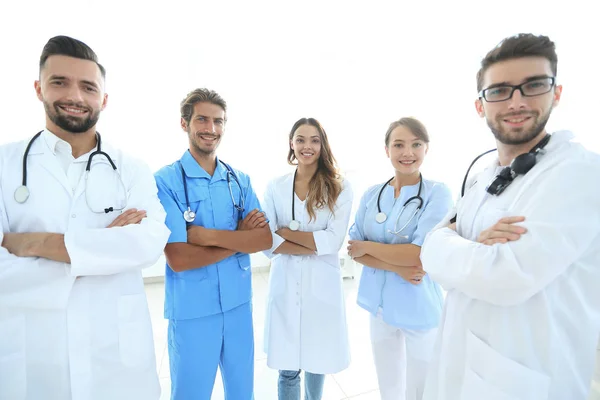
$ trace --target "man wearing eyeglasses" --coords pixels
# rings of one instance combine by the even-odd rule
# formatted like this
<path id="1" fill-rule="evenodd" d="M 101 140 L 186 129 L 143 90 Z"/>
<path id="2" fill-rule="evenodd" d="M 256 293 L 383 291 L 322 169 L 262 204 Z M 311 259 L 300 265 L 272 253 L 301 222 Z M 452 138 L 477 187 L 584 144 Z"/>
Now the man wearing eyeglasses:
<path id="1" fill-rule="evenodd" d="M 189 148 L 178 161 L 159 170 L 155 175 L 159 197 L 167 213 L 166 225 L 172 230 L 165 251 L 167 262 L 165 284 L 165 316 L 169 321 L 168 344 L 172 400 L 210 400 L 217 370 L 220 366 L 226 400 L 253 400 L 254 346 L 251 295 L 250 253 L 262 251 L 273 246 L 271 232 L 248 176 L 230 166 L 215 154 L 225 132 L 226 116 L 226 102 L 218 93 L 207 89 L 195 89 L 181 103 L 181 128 L 188 136 Z"/>
<path id="2" fill-rule="evenodd" d="M 475 104 L 478 114 L 485 119 L 496 139 L 498 155 L 490 166 L 471 180 L 455 209 L 426 239 L 421 253 L 424 269 L 448 291 L 440 335 L 425 390 L 424 400 L 507 400 L 511 399 L 544 400 L 585 399 L 589 392 L 600 325 L 600 192 L 595 184 L 600 176 L 600 157 L 571 140 L 573 134 L 563 131 L 547 135 L 546 126 L 552 111 L 559 103 L 562 87 L 557 84 L 557 57 L 554 44 L 548 37 L 521 34 L 505 39 L 484 58 L 477 76 L 478 96 Z M 450 217 L 455 215 L 456 223 L 450 223 Z"/>

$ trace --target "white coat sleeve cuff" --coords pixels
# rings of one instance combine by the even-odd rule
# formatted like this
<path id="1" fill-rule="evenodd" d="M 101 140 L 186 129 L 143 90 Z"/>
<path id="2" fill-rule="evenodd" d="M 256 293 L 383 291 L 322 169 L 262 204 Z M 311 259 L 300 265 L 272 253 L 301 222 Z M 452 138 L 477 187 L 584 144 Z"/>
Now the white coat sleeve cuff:
<path id="1" fill-rule="evenodd" d="M 316 248 L 316 254 L 319 256 L 334 253 L 336 253 L 340 250 L 334 246 L 336 244 L 331 243 L 332 239 L 336 239 L 333 234 L 325 230 L 322 230 L 313 232 L 313 236 Z"/>
<path id="2" fill-rule="evenodd" d="M 283 238 L 279 235 L 273 232 L 272 233 L 272 247 L 268 250 L 263 251 L 264 255 L 271 259 L 276 256 L 279 254 L 274 254 L 274 251 L 285 242 L 285 239 Z"/>

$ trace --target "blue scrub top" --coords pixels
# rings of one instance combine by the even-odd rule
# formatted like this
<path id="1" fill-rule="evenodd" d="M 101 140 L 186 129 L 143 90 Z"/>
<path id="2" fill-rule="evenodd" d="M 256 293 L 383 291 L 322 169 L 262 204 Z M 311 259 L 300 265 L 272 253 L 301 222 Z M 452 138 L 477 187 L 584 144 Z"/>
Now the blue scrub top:
<path id="1" fill-rule="evenodd" d="M 227 168 L 217 159 L 216 169 L 212 177 L 197 163 L 189 151 L 186 151 L 180 160 L 159 170 L 155 175 L 160 200 L 167 214 L 166 223 L 171 232 L 168 243 L 187 242 L 187 224 L 183 217 L 183 213 L 187 208 L 181 168 L 185 171 L 190 207 L 197 214 L 192 224 L 211 229 L 226 230 L 236 230 L 239 218 L 243 218 L 254 209 L 262 210 L 247 175 L 234 169 L 233 170 L 241 186 L 241 191 L 233 178 L 230 179 L 233 196 L 239 206 L 242 195 L 244 199 L 244 210 L 241 214 L 234 206 L 227 181 Z M 165 318 L 177 320 L 198 318 L 228 311 L 250 301 L 251 297 L 251 280 L 250 257 L 244 253 L 237 253 L 217 263 L 204 267 L 181 272 L 174 272 L 167 263 L 165 277 Z"/>
<path id="2" fill-rule="evenodd" d="M 377 199 L 383 183 L 374 186 L 368 189 L 363 196 L 356 214 L 355 221 L 348 234 L 352 240 L 370 241 L 388 244 L 413 244 L 421 247 L 426 236 L 433 227 L 438 224 L 449 211 L 453 204 L 450 190 L 444 184 L 424 179 L 421 194 L 423 206 L 408 225 L 399 235 L 408 236 L 405 238 L 389 233 L 388 230 L 395 231 L 403 227 L 414 213 L 419 203 L 414 200 L 408 204 L 400 219 L 396 222 L 404 204 L 409 198 L 417 195 L 419 184 L 402 187 L 398 198 L 394 200 L 394 188 L 388 184 L 383 191 L 380 202 L 381 209 L 387 216 L 387 220 L 383 223 L 376 222 L 375 217 L 378 212 Z M 440 321 L 443 304 L 441 288 L 426 275 L 420 285 L 413 285 L 395 273 L 364 266 L 361 276 L 358 293 L 357 304 L 375 316 L 381 307 L 383 320 L 391 326 L 409 329 L 431 329 L 437 327 Z"/>

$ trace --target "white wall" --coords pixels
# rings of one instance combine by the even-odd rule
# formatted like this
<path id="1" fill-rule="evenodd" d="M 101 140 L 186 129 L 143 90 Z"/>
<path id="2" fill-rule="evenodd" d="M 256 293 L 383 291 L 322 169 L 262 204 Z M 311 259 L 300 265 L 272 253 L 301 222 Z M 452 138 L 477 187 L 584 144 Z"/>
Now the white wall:
<path id="1" fill-rule="evenodd" d="M 492 135 L 474 111 L 475 75 L 481 57 L 504 37 L 522 31 L 548 34 L 556 43 L 559 56 L 559 82 L 564 85 L 563 100 L 550 121 L 549 130 L 566 128 L 574 130 L 582 142 L 599 152 L 600 148 L 596 114 L 600 107 L 598 68 L 600 57 L 597 49 L 600 30 L 593 2 L 532 0 L 528 1 L 371 1 L 307 1 L 296 3 L 273 1 L 118 1 L 33 1 L 0 5 L 0 75 L 3 79 L 0 100 L 0 143 L 31 137 L 43 124 L 43 108 L 34 95 L 33 82 L 38 73 L 38 57 L 49 36 L 66 33 L 90 44 L 107 69 L 108 108 L 103 113 L 98 127 L 106 139 L 145 161 L 155 170 L 179 158 L 188 144 L 179 126 L 179 101 L 192 89 L 205 86 L 220 92 L 229 104 L 227 131 L 219 153 L 223 159 L 250 174 L 257 193 L 261 196 L 268 180 L 291 169 L 286 163 L 288 131 L 295 120 L 308 115 L 319 119 L 327 130 L 335 157 L 352 177 L 357 203 L 363 187 L 385 180 L 391 173 L 383 148 L 383 135 L 390 121 L 412 114 L 425 122 L 433 139 L 423 171 L 426 177 L 447 182 L 457 195 L 465 169 L 476 154 L 493 146 Z M 265 262 L 261 254 L 252 258 L 258 264 Z"/>

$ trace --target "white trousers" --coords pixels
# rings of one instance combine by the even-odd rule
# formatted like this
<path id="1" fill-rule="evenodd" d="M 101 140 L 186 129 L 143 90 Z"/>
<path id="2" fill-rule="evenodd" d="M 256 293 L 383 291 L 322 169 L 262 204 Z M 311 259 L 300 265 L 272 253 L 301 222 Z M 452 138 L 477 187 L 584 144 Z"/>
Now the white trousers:
<path id="1" fill-rule="evenodd" d="M 384 322 L 379 314 L 377 317 L 371 316 L 370 325 L 372 349 L 375 363 L 381 399 L 386 400 L 421 400 L 424 389 L 427 371 L 437 336 L 437 328 L 429 330 L 411 330 L 393 327 Z"/>
<path id="2" fill-rule="evenodd" d="M 595 373 L 593 378 L 589 400 L 600 400 L 600 342 L 599 342 L 597 351 L 596 362 L 596 366 Z"/>

